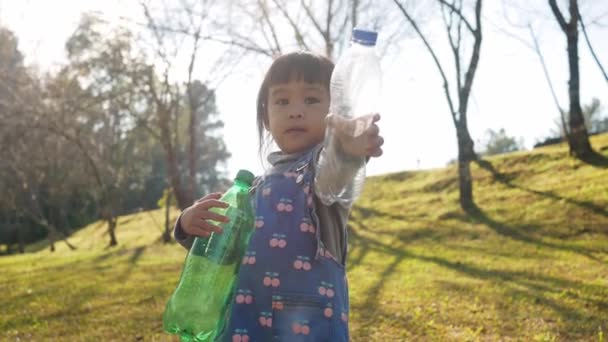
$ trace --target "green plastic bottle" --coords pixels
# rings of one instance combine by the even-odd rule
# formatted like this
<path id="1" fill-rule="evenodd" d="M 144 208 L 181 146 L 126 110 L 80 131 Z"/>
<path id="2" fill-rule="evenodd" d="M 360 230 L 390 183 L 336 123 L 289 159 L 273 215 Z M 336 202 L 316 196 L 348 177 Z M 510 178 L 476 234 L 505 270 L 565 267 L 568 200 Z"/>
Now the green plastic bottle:
<path id="1" fill-rule="evenodd" d="M 228 316 L 237 275 L 245 251 L 254 228 L 254 216 L 249 193 L 254 177 L 252 173 L 246 170 L 240 170 L 231 188 L 219 199 L 229 204 L 228 208 L 215 208 L 211 210 L 229 217 L 230 221 L 226 223 L 210 221 L 224 230 L 219 234 L 213 233 L 207 238 L 196 237 L 185 261 L 178 285 L 166 306 L 163 318 L 163 327 L 166 332 L 179 335 L 181 341 L 214 341 L 224 329 Z"/>

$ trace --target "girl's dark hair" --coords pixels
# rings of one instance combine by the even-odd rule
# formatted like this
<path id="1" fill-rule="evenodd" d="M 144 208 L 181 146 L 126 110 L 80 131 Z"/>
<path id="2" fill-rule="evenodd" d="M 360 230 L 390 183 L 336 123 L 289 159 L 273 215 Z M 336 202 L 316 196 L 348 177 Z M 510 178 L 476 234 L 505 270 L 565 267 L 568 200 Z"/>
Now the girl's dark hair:
<path id="1" fill-rule="evenodd" d="M 257 120 L 260 156 L 264 145 L 264 132 L 265 128 L 268 123 L 268 104 L 269 88 L 274 85 L 287 83 L 293 80 L 302 80 L 308 83 L 319 83 L 327 87 L 329 93 L 330 78 L 334 67 L 334 63 L 326 57 L 308 52 L 292 52 L 276 58 L 268 70 L 260 87 L 257 99 Z"/>

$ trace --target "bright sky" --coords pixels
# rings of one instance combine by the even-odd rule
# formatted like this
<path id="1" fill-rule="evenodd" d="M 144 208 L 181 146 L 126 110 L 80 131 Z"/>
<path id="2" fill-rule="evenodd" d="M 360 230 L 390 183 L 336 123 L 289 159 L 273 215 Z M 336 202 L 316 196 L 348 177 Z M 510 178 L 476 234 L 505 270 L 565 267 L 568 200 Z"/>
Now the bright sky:
<path id="1" fill-rule="evenodd" d="M 410 169 L 442 167 L 457 154 L 455 133 L 438 73 L 428 53 L 415 35 L 404 39 L 400 54 L 382 59 L 384 75 L 382 119 L 378 124 L 385 139 L 384 156 L 369 162 L 368 174 L 373 175 Z M 506 26 L 500 1 L 486 1 L 483 10 L 485 18 L 481 58 L 469 106 L 469 128 L 474 140 L 484 139 L 484 130 L 505 128 L 508 134 L 523 138 L 527 148 L 548 135 L 553 127 L 557 112 L 536 54 L 518 41 L 502 33 L 497 27 L 507 28 L 529 42 L 529 32 L 523 28 L 517 31 Z M 121 17 L 133 18 L 142 15 L 137 1 L 106 0 L 102 1 L 63 0 L 0 0 L 0 25 L 6 26 L 19 37 L 21 51 L 26 55 L 26 63 L 36 63 L 44 70 L 62 62 L 64 42 L 75 29 L 82 11 L 97 11 L 110 21 L 119 21 Z M 225 124 L 224 138 L 233 157 L 228 163 L 228 176 L 234 175 L 239 168 L 247 168 L 259 174 L 263 169 L 258 156 L 255 117 L 255 98 L 264 72 L 270 62 L 266 60 L 266 64 L 231 76 L 223 82 L 218 90 L 218 106 Z M 535 26 L 552 80 L 562 107 L 568 108 L 567 88 L 568 72 L 565 39 L 543 1 L 539 6 L 545 19 Z M 608 88 L 581 35 L 579 45 L 581 80 L 581 98 L 584 105 L 597 96 L 606 107 L 608 103 Z M 599 59 L 608 67 L 608 40 L 604 39 L 608 30 L 608 16 L 604 16 L 603 27 L 587 27 Z M 608 13 L 608 2 L 586 1 L 598 7 L 596 13 Z M 444 48 L 440 54 L 445 63 L 452 62 L 450 54 Z M 444 43 L 445 32 L 436 38 L 437 42 Z"/>

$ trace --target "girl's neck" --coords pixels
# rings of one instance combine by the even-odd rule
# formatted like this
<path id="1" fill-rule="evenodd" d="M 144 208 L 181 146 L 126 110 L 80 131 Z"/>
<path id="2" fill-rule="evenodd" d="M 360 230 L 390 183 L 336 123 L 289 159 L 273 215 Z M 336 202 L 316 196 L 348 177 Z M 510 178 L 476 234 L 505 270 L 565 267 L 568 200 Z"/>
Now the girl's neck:
<path id="1" fill-rule="evenodd" d="M 315 148 L 315 147 L 319 145 L 315 145 L 303 150 L 291 153 L 287 153 L 281 150 L 273 152 L 269 154 L 267 159 L 269 163 L 274 166 L 279 163 L 290 161 L 296 159 L 301 156 Z"/>

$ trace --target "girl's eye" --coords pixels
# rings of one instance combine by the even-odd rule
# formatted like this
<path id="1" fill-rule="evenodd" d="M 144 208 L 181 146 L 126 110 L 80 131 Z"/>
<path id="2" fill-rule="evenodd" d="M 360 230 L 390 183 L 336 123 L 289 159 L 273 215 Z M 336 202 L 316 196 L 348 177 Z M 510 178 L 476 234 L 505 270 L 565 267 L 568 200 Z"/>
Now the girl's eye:
<path id="1" fill-rule="evenodd" d="M 306 97 L 305 99 L 305 103 L 308 104 L 313 104 L 318 103 L 321 101 L 316 97 Z"/>
<path id="2" fill-rule="evenodd" d="M 287 99 L 283 98 L 275 100 L 275 104 L 278 105 L 286 105 L 290 102 Z"/>

